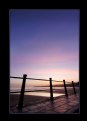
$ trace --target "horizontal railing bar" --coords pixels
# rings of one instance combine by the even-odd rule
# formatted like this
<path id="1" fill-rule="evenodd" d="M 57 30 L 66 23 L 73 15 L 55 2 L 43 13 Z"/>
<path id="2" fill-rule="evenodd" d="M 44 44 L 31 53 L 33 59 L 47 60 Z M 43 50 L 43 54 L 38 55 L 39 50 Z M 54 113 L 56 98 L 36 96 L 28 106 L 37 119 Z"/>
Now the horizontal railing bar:
<path id="1" fill-rule="evenodd" d="M 11 76 L 10 78 L 14 78 L 23 79 L 23 77 L 15 77 Z"/>
<path id="2" fill-rule="evenodd" d="M 37 80 L 48 81 L 50 80 L 45 79 L 41 79 L 31 78 L 27 78 L 25 79 Z M 14 78 L 23 79 L 23 77 L 15 77 L 11 76 L 10 78 Z"/>
<path id="3" fill-rule="evenodd" d="M 50 80 L 45 79 L 41 79 L 31 78 L 27 78 L 25 79 L 35 80 L 48 81 Z M 10 78 L 14 78 L 23 79 L 23 77 L 15 77 L 11 76 Z M 52 81 L 57 82 L 61 82 L 63 81 L 59 81 L 53 80 Z"/>
<path id="4" fill-rule="evenodd" d="M 62 82 L 64 81 L 59 81 L 53 80 L 51 81 L 58 82 Z"/>
<path id="5" fill-rule="evenodd" d="M 15 92 L 9 92 L 12 93 L 20 93 L 22 91 L 17 91 Z"/>
<path id="6" fill-rule="evenodd" d="M 27 78 L 25 79 L 37 80 L 48 81 L 50 80 L 45 79 L 41 79 L 31 78 Z M 52 81 L 57 82 L 61 82 L 63 81 L 59 81 L 53 80 Z"/>
<path id="7" fill-rule="evenodd" d="M 33 92 L 44 91 L 48 91 L 49 89 L 45 90 L 38 90 L 26 91 L 24 92 Z"/>
<path id="8" fill-rule="evenodd" d="M 38 90 L 26 91 L 23 92 L 33 92 L 44 91 L 48 91 L 49 89 L 45 90 Z M 9 92 L 12 93 L 20 93 L 20 91 L 15 91 L 17 92 Z"/>
<path id="9" fill-rule="evenodd" d="M 25 79 L 35 80 L 48 81 L 50 80 L 45 79 L 41 79 L 31 78 L 27 78 Z M 23 77 L 15 77 L 11 76 L 10 78 L 12 78 L 23 79 Z M 51 81 L 58 82 L 64 82 L 62 81 L 53 80 Z M 67 82 L 66 80 L 66 83 L 70 83 L 72 82 Z"/>
<path id="10" fill-rule="evenodd" d="M 50 81 L 46 79 L 41 79 L 31 78 L 27 78 L 25 79 L 36 80 L 46 81 Z"/>

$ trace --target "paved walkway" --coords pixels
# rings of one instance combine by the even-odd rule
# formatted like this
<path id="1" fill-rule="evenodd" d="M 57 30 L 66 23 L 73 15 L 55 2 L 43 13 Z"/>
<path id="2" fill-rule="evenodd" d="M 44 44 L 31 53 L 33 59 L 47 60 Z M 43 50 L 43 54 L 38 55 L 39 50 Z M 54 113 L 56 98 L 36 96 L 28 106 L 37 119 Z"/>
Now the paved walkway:
<path id="1" fill-rule="evenodd" d="M 47 114 L 45 113 L 49 114 L 53 114 L 57 113 L 55 114 L 60 113 L 72 113 L 76 110 L 78 110 L 79 106 L 79 102 L 80 104 L 79 99 L 79 94 L 75 94 L 77 95 L 69 95 L 68 97 L 64 96 L 66 95 L 55 98 L 53 102 L 52 102 L 49 100 L 35 105 L 24 107 L 23 107 L 22 111 L 18 111 L 17 108 L 15 108 L 10 112 L 13 113 L 26 113 L 30 114 L 35 113 L 36 114 L 37 113 L 42 114 L 40 113 L 45 114 L 43 113 Z"/>

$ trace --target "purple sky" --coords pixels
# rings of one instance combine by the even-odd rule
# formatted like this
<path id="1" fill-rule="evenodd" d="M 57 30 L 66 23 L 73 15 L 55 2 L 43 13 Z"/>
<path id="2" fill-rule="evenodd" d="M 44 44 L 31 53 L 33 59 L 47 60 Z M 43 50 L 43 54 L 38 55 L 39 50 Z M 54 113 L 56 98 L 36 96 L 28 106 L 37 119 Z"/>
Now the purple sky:
<path id="1" fill-rule="evenodd" d="M 68 81 L 79 81 L 79 10 L 51 10 L 52 9 L 46 10 L 23 10 L 19 9 L 21 10 L 10 10 L 9 14 L 10 36 L 10 75 L 13 76 L 23 76 L 23 74 L 27 74 L 27 77 L 39 78 L 43 78 L 48 79 L 51 77 L 56 80 L 62 80 L 64 79 Z"/>

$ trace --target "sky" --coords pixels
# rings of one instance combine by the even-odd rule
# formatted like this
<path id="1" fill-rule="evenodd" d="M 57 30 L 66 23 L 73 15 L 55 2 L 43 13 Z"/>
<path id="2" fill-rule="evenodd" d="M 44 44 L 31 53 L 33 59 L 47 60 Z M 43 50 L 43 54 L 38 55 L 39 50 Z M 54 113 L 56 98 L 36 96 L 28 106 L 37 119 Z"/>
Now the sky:
<path id="1" fill-rule="evenodd" d="M 47 79 L 51 78 L 55 80 L 61 80 L 65 79 L 67 81 L 75 81 L 75 82 L 79 81 L 79 24 L 79 10 L 77 9 L 66 9 L 68 10 L 56 9 L 53 10 L 49 9 L 24 9 L 26 10 L 20 9 L 11 9 L 9 12 L 9 17 L 10 37 L 10 76 L 18 76 L 20 77 L 24 75 L 22 74 L 27 74 L 27 77 L 32 78 L 42 78 Z"/>

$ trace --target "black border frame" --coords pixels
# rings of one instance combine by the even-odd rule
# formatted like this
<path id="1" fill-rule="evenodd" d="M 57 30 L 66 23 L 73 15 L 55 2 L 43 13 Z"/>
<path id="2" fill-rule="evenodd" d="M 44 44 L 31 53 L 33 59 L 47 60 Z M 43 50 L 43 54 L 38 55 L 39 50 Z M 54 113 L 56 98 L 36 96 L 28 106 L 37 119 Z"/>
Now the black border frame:
<path id="1" fill-rule="evenodd" d="M 42 2 L 33 2 L 28 4 L 27 2 L 22 2 L 16 3 L 15 1 L 11 1 L 9 5 L 5 6 L 4 5 L 2 2 L 2 7 L 0 8 L 2 8 L 1 12 L 2 10 L 1 19 L 1 25 L 2 35 L 1 33 L 2 40 L 1 38 L 2 50 L 1 48 L 2 55 L 1 59 L 2 63 L 1 65 L 2 71 L 1 77 L 3 87 L 2 85 L 1 88 L 1 93 L 2 91 L 1 95 L 2 99 L 1 100 L 1 107 L 2 105 L 1 110 L 2 110 L 1 112 L 2 118 L 6 118 L 6 119 L 8 118 L 10 120 L 19 120 L 23 119 L 25 120 L 26 118 L 30 120 L 31 119 L 33 119 L 38 120 L 35 118 L 38 118 L 40 120 L 48 120 L 49 118 L 53 120 L 66 120 L 64 119 L 69 120 L 80 120 L 80 114 L 61 114 L 63 115 L 59 114 L 58 115 L 52 114 L 53 115 L 47 114 L 43 114 L 45 115 L 41 114 L 40 115 L 34 114 L 29 115 L 17 114 L 19 115 L 15 114 L 16 115 L 12 114 L 9 114 L 9 82 L 10 70 L 9 65 L 10 67 L 10 54 L 9 37 L 9 9 L 45 9 L 43 8 L 48 9 L 80 9 L 80 5 L 78 4 L 78 0 L 76 3 L 76 1 L 71 2 L 70 0 L 70 2 L 66 2 L 66 1 L 62 3 L 60 2 L 61 3 L 57 2 L 59 3 L 48 2 L 44 3 L 45 2 L 40 3 Z M 79 68 L 80 66 L 80 61 L 79 63 Z M 79 56 L 80 58 L 82 57 L 80 56 Z M 82 78 L 80 77 L 79 77 L 80 79 Z M 3 88 L 4 86 L 4 90 Z M 81 32 L 80 33 L 81 35 Z"/>

